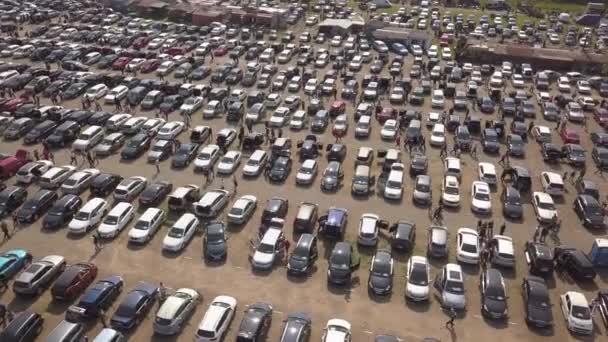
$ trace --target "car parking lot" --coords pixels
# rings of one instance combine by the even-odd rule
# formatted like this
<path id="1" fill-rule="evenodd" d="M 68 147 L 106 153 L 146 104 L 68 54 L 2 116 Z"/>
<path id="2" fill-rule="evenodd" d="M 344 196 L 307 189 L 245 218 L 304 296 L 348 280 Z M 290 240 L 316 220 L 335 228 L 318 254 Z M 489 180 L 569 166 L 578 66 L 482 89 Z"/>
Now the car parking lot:
<path id="1" fill-rule="evenodd" d="M 292 29 L 294 38 L 280 43 L 268 32 L 257 38 L 244 39 L 242 31 L 217 25 L 208 34 L 192 33 L 198 39 L 173 43 L 182 27 L 162 28 L 149 37 L 123 31 L 125 27 L 135 31 L 148 24 L 142 18 L 133 28 L 128 18 L 110 22 L 108 28 L 92 27 L 87 43 L 69 26 L 88 25 L 73 18 L 74 22 L 61 27 L 58 19 L 40 24 L 23 24 L 24 31 L 36 36 L 22 40 L 38 46 L 25 60 L 9 50 L 9 42 L 0 50 L 2 71 L 20 70 L 6 78 L 29 77 L 27 84 L 15 85 L 15 98 L 0 105 L 4 112 L 2 152 L 12 155 L 21 149 L 42 155 L 43 141 L 52 147 L 55 166 L 70 165 L 71 150 L 96 151 L 100 163 L 89 166 L 83 155 L 78 155 L 78 184 L 40 178 L 52 165 L 43 161 L 40 174 L 10 175 L 3 184 L 24 187 L 30 199 L 42 186 L 61 197 L 68 192 L 81 198 L 83 205 L 95 196 L 107 200 L 107 213 L 120 201 L 132 203 L 132 219 L 125 224 L 106 222 L 80 234 L 80 226 L 65 221 L 61 229 L 42 229 L 46 211 L 31 215 L 15 207 L 24 223 L 1 247 L 2 252 L 24 247 L 36 261 L 48 255 L 62 255 L 68 265 L 91 261 L 98 269 L 96 281 L 116 274 L 124 283 L 122 292 L 104 312 L 108 322 L 129 291 L 141 281 L 168 286 L 170 294 L 181 288 L 195 289 L 202 297 L 181 332 L 171 338 L 155 333 L 156 302 L 137 328 L 126 333 L 130 340 L 185 340 L 193 337 L 207 307 L 217 295 L 233 296 L 239 302 L 226 338 L 235 339 L 247 305 L 260 302 L 272 305 L 272 322 L 267 339 L 281 339 L 284 319 L 293 312 L 305 312 L 312 318 L 311 339 L 322 338 L 327 321 L 338 317 L 352 323 L 352 340 L 364 341 L 386 333 L 407 341 L 433 337 L 443 340 L 475 340 L 485 338 L 565 341 L 586 338 L 568 333 L 560 306 L 560 296 L 569 291 L 579 291 L 591 302 L 606 281 L 606 271 L 596 267 L 596 279 L 580 281 L 561 271 L 544 278 L 550 291 L 554 328 L 541 330 L 526 325 L 522 283 L 529 274 L 524 248 L 534 235 L 539 221 L 553 221 L 553 215 L 533 208 L 545 191 L 555 204 L 561 227 L 559 234 L 561 244 L 588 253 L 595 238 L 605 236 L 603 220 L 583 225 L 574 208 L 582 184 L 572 182 L 573 172 L 596 185 L 602 205 L 606 188 L 602 170 L 608 163 L 601 150 L 606 115 L 601 80 L 589 85 L 590 75 L 559 73 L 537 67 L 527 76 L 526 66 L 500 62 L 490 66 L 456 63 L 437 45 L 414 57 L 415 45 L 400 59 L 393 46 L 353 36 L 304 43 L 301 32 L 317 33 L 301 19 Z M 477 220 L 493 221 L 495 235 L 503 223 L 514 247 L 514 265 L 497 266 L 505 282 L 508 316 L 502 319 L 485 318 L 480 287 L 479 254 L 460 253 L 456 241 L 477 241 Z M 273 251 L 270 266 L 254 247 L 273 238 L 268 232 L 281 223 L 263 212 L 269 200 L 278 197 L 287 203 L 282 232 L 294 251 L 301 233 L 294 231 L 301 202 L 316 204 L 321 222 L 305 228 L 318 237 L 318 258 L 306 276 L 287 275 L 286 259 Z M 462 265 L 466 304 L 452 331 L 444 327 L 449 317 L 433 284 L 426 302 L 405 299 L 407 266 L 412 256 L 428 256 L 432 284 L 448 262 Z M 33 297 L 14 295 L 12 279 L 0 299 L 14 313 L 29 309 L 40 313 L 45 320 L 39 340 L 48 335 L 79 300 L 56 301 L 48 290 Z M 219 193 L 226 205 L 196 204 L 186 210 L 198 224 L 191 241 L 166 234 L 181 216 L 165 196 L 190 183 L 201 188 L 199 197 Z M 92 194 L 90 182 L 98 175 L 108 173 L 158 184 L 158 189 L 116 192 Z M 134 244 L 130 230 L 149 206 L 164 210 L 167 219 L 146 244 Z M 342 286 L 331 271 L 332 251 L 340 239 L 353 246 L 353 277 Z M 369 289 L 370 269 L 389 259 L 378 251 L 390 251 L 395 265 L 390 295 L 376 295 L 378 288 Z M 434 258 L 429 255 L 429 229 L 433 224 L 447 227 L 447 258 Z M 206 260 L 211 231 L 216 231 L 225 223 L 227 256 L 219 261 Z M 392 227 L 414 223 L 416 232 L 410 252 L 397 249 Z M 510 181 L 521 190 L 521 218 L 509 218 L 508 197 L 505 187 Z M 430 208 L 417 186 L 414 171 L 430 176 Z M 40 107 L 21 95 L 35 88 L 32 71 L 48 82 L 39 88 Z M 243 206 L 255 199 L 258 205 L 249 218 L 230 210 L 238 199 Z M 334 51 L 351 43 L 362 62 L 346 73 L 359 58 L 343 59 Z M 52 104 L 52 87 L 61 88 L 63 100 L 56 104 L 72 111 L 36 109 Z M 104 68 L 103 62 L 124 41 L 142 45 L 123 52 Z M 85 320 L 86 335 L 92 339 L 103 328 L 99 319 Z M 277 94 L 259 98 L 267 108 L 253 114 L 252 91 Z M 199 171 L 209 167 L 208 157 L 199 155 L 204 151 L 216 156 L 214 178 Z M 600 339 L 607 331 L 597 314 L 591 339 Z M 111 136 L 127 143 L 115 149 L 99 147 Z M 352 194 L 360 177 L 374 180 L 364 185 L 366 195 Z M 98 230 L 103 238 L 103 248 L 96 253 L 92 237 Z M 427 51 L 437 49 L 447 56 L 432 63 Z M 437 223 L 430 219 L 441 200 L 445 208 Z M 368 119 L 360 119 L 356 109 L 369 102 Z M 83 9 L 79 17 L 97 18 L 103 13 Z M 268 130 L 283 137 L 270 144 L 264 136 Z M 222 130 L 229 133 L 225 149 L 217 139 Z M 256 41 L 264 40 L 267 49 L 250 52 Z M 244 53 L 231 64 L 231 54 L 240 47 Z M 514 169 L 502 180 L 507 158 Z M 48 55 L 70 55 L 74 57 L 47 61 Z M 242 46 L 229 47 L 228 39 L 241 39 Z M 226 41 L 213 49 L 207 47 L 213 39 Z M 344 91 L 348 84 L 358 87 L 353 96 Z M 400 158 L 392 160 L 390 149 L 400 150 Z M 560 244 L 549 235 L 547 245 L 551 248 Z M 57 40 L 46 52 L 41 51 L 48 40 Z M 262 153 L 254 150 L 265 150 L 267 168 L 261 165 Z M 163 57 L 153 44 L 165 51 L 177 50 Z M 15 126 L 20 116 L 32 122 Z M 524 170 L 529 172 L 531 185 L 525 184 Z M 169 125 L 154 119 L 167 115 Z M 557 121 L 547 114 L 555 106 Z M 81 111 L 87 97 L 91 107 Z M 294 50 L 308 44 L 308 52 Z M 338 227 L 337 239 L 328 236 Z M 249 134 L 246 120 L 254 121 Z M 546 76 L 548 87 L 538 86 Z M 187 44 L 194 49 L 180 54 Z M 206 75 L 194 80 L 195 71 Z M 180 70 L 191 76 L 178 78 Z M 494 280 L 496 272 L 483 275 Z M 437 63 L 438 69 L 422 67 Z M 47 57 L 34 58 L 35 51 Z M 463 152 L 451 151 L 456 144 Z M 37 124 L 48 121 L 48 129 Z"/>

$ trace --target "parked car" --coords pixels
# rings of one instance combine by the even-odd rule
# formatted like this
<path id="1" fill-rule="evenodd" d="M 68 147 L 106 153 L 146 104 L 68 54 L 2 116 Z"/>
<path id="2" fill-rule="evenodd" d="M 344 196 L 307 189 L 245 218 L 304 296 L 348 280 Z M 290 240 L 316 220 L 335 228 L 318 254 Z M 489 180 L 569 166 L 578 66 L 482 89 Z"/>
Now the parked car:
<path id="1" fill-rule="evenodd" d="M 237 305 L 237 300 L 233 297 L 221 295 L 214 298 L 210 304 L 201 321 L 195 334 L 195 341 L 200 342 L 218 340 L 222 340 L 228 329 L 234 317 Z"/>
<path id="2" fill-rule="evenodd" d="M 551 327 L 553 324 L 552 305 L 550 299 L 549 290 L 544 279 L 536 276 L 528 276 L 523 279 L 522 286 L 522 295 L 525 306 L 525 319 L 527 324 L 541 328 Z"/>
<path id="3" fill-rule="evenodd" d="M 65 270 L 66 262 L 64 257 L 56 255 L 49 255 L 31 264 L 20 273 L 15 279 L 13 283 L 13 291 L 19 295 L 30 295 L 41 294 L 58 275 Z"/>
<path id="4" fill-rule="evenodd" d="M 237 333 L 237 339 L 240 341 L 260 341 L 265 339 L 271 324 L 272 320 L 273 309 L 271 305 L 264 303 L 255 303 L 249 305 L 245 311 Z"/>
<path id="5" fill-rule="evenodd" d="M 115 329 L 127 331 L 136 327 L 142 321 L 153 306 L 154 306 L 157 296 L 159 290 L 157 286 L 148 282 L 141 281 L 124 298 L 111 318 L 110 325 Z"/>
<path id="6" fill-rule="evenodd" d="M 96 282 L 96 283 L 87 289 L 87 291 L 83 294 L 78 303 L 69 307 L 66 313 L 66 319 L 73 322 L 78 322 L 88 318 L 96 318 L 104 311 L 108 309 L 120 294 L 124 285 L 123 279 L 119 276 L 110 276 Z"/>
<path id="7" fill-rule="evenodd" d="M 68 266 L 62 274 L 57 279 L 51 289 L 51 292 L 54 300 L 66 301 L 74 298 L 77 296 L 89 286 L 97 276 L 98 269 L 93 263 L 81 262 Z"/>

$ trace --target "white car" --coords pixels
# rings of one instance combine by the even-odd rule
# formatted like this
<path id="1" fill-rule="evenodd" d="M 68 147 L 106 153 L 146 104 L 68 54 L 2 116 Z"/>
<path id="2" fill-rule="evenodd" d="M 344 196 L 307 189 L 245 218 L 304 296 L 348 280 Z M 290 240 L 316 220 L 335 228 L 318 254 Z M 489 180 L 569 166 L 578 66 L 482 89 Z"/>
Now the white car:
<path id="1" fill-rule="evenodd" d="M 581 292 L 569 291 L 560 296 L 560 306 L 563 314 L 566 321 L 568 330 L 574 333 L 589 335 L 593 334 L 594 326 L 593 320 L 587 299 Z"/>
<path id="2" fill-rule="evenodd" d="M 426 257 L 413 255 L 408 261 L 406 271 L 407 271 L 406 280 L 406 298 L 413 301 L 427 301 L 430 297 L 430 265 Z"/>
<path id="3" fill-rule="evenodd" d="M 266 106 L 269 108 L 276 108 L 281 104 L 282 100 L 282 98 L 280 94 L 278 93 L 272 93 L 268 95 L 265 101 Z"/>
<path id="4" fill-rule="evenodd" d="M 522 75 L 517 73 L 512 75 L 512 79 L 511 81 L 514 88 L 523 88 L 525 85 L 525 81 Z"/>
<path id="5" fill-rule="evenodd" d="M 141 129 L 144 131 L 149 132 L 153 132 L 155 133 L 167 122 L 163 119 L 159 118 L 151 118 L 144 122 L 144 123 Z"/>
<path id="6" fill-rule="evenodd" d="M 224 141 L 224 146 L 228 147 L 237 137 L 237 134 L 235 129 L 231 128 L 223 128 L 217 133 L 216 140 L 217 141 Z"/>
<path id="7" fill-rule="evenodd" d="M 121 125 L 125 122 L 130 118 L 133 116 L 130 114 L 124 113 L 120 113 L 112 116 L 106 121 L 105 126 L 107 130 L 111 132 L 118 131 Z"/>
<path id="8" fill-rule="evenodd" d="M 96 145 L 101 142 L 104 137 L 104 129 L 100 126 L 96 126 L 94 125 L 87 128 L 79 134 L 78 138 L 72 143 L 72 148 L 78 151 L 87 151 Z"/>
<path id="9" fill-rule="evenodd" d="M 558 215 L 558 213 L 553 200 L 551 196 L 544 192 L 533 192 L 532 202 L 536 216 L 538 221 L 543 222 L 551 222 L 552 219 Z"/>
<path id="10" fill-rule="evenodd" d="M 275 109 L 275 110 L 272 114 L 269 121 L 269 125 L 272 127 L 282 127 L 286 124 L 289 119 L 289 115 L 290 111 L 289 108 L 285 107 L 279 107 Z"/>
<path id="11" fill-rule="evenodd" d="M 595 99 L 589 96 L 580 96 L 577 100 L 579 104 L 583 109 L 584 110 L 593 110 L 597 103 Z"/>
<path id="12" fill-rule="evenodd" d="M 306 124 L 306 119 L 307 115 L 305 111 L 302 110 L 298 110 L 293 114 L 289 123 L 290 129 L 296 130 L 300 130 L 304 128 Z"/>
<path id="13" fill-rule="evenodd" d="M 512 237 L 501 235 L 493 235 L 495 236 L 491 239 L 496 242 L 494 243 L 495 248 L 491 262 L 493 266 L 494 265 L 511 268 L 515 266 L 515 257 L 513 241 Z"/>
<path id="14" fill-rule="evenodd" d="M 476 265 L 479 260 L 479 254 L 480 250 L 479 237 L 478 233 L 474 229 L 468 228 L 459 228 L 457 232 L 457 259 L 459 262 Z"/>
<path id="15" fill-rule="evenodd" d="M 180 121 L 171 121 L 164 124 L 159 130 L 157 134 L 157 138 L 165 140 L 171 140 L 177 137 L 184 129 L 184 123 Z"/>
<path id="16" fill-rule="evenodd" d="M 563 179 L 561 175 L 555 172 L 548 172 L 544 171 L 546 172 L 541 172 L 540 179 L 541 177 L 541 183 L 545 193 L 554 196 L 563 196 L 565 192 L 565 187 Z"/>
<path id="17" fill-rule="evenodd" d="M 441 123 L 435 123 L 432 130 L 430 140 L 430 145 L 432 146 L 436 146 L 440 147 L 445 145 L 446 141 L 446 132 L 445 125 Z"/>
<path id="18" fill-rule="evenodd" d="M 71 165 L 64 165 L 62 166 L 55 166 L 49 169 L 44 173 L 40 177 L 38 182 L 40 187 L 44 189 L 56 189 L 68 178 L 76 171 L 76 167 Z"/>
<path id="19" fill-rule="evenodd" d="M 134 209 L 131 203 L 124 202 L 120 202 L 115 205 L 104 219 L 98 228 L 97 231 L 102 238 L 113 238 L 117 236 L 125 227 L 129 223 L 133 217 L 134 213 Z"/>
<path id="20" fill-rule="evenodd" d="M 227 215 L 227 219 L 228 223 L 237 224 L 241 224 L 246 223 L 256 210 L 257 204 L 257 198 L 252 195 L 244 195 L 235 201 Z"/>
<path id="21" fill-rule="evenodd" d="M 489 185 L 495 185 L 497 182 L 497 175 L 495 166 L 491 163 L 487 162 L 480 162 L 478 165 L 478 174 L 479 180 L 488 184 Z"/>
<path id="22" fill-rule="evenodd" d="M 214 190 L 208 191 L 202 196 L 198 202 L 194 203 L 194 213 L 199 216 L 207 218 L 212 218 L 218 215 L 219 211 L 222 210 L 227 203 L 230 196 L 230 194 L 227 190 L 221 189 L 216 189 Z"/>
<path id="23" fill-rule="evenodd" d="M 144 190 L 148 183 L 146 178 L 141 176 L 133 176 L 128 178 L 123 179 L 116 187 L 114 191 L 113 196 L 116 201 L 121 201 L 130 202 L 133 200 Z"/>
<path id="24" fill-rule="evenodd" d="M 318 84 L 318 83 L 317 79 L 312 78 L 307 81 L 305 86 L 304 88 L 304 92 L 309 95 L 315 95 L 317 90 Z"/>
<path id="25" fill-rule="evenodd" d="M 569 93 L 571 92 L 570 82 L 568 78 L 569 77 L 561 76 L 558 80 L 558 88 L 560 92 L 564 92 Z"/>
<path id="26" fill-rule="evenodd" d="M 580 80 L 578 81 L 577 82 L 577 89 L 579 94 L 581 94 L 590 95 L 592 90 L 591 91 L 591 86 L 589 82 L 585 80 Z"/>
<path id="27" fill-rule="evenodd" d="M 540 125 L 535 125 L 532 130 L 532 135 L 537 142 L 542 143 L 549 143 L 552 141 L 552 137 L 551 130 L 549 127 Z"/>
<path id="28" fill-rule="evenodd" d="M 366 213 L 361 216 L 359 224 L 358 235 L 358 244 L 365 246 L 374 246 L 378 243 L 379 226 L 380 216 L 370 213 Z"/>
<path id="29" fill-rule="evenodd" d="M 351 324 L 345 320 L 339 319 L 330 319 L 327 324 L 322 337 L 322 342 L 351 342 Z"/>
<path id="30" fill-rule="evenodd" d="M 54 166 L 53 162 L 45 160 L 38 160 L 26 164 L 19 169 L 16 174 L 16 182 L 23 184 L 29 184 L 37 180 L 40 175 L 43 174 Z"/>
<path id="31" fill-rule="evenodd" d="M 193 97 L 188 97 L 180 107 L 180 112 L 186 114 L 192 114 L 198 110 L 203 106 L 204 102 L 204 98 L 201 96 L 191 96 Z"/>
<path id="32" fill-rule="evenodd" d="M 220 174 L 232 174 L 235 170 L 240 164 L 242 155 L 240 151 L 232 150 L 226 153 L 220 160 L 217 167 L 217 172 Z"/>
<path id="33" fill-rule="evenodd" d="M 473 181 L 471 188 L 471 209 L 475 212 L 481 214 L 486 215 L 490 214 L 492 210 L 490 193 L 490 189 L 489 185 L 485 182 L 479 181 Z"/>
<path id="34" fill-rule="evenodd" d="M 571 121 L 576 122 L 581 122 L 585 120 L 585 115 L 582 107 L 579 103 L 572 101 L 567 104 L 565 109 L 566 109 L 567 118 Z"/>
<path id="35" fill-rule="evenodd" d="M 182 330 L 183 326 L 187 324 L 189 319 L 195 310 L 200 300 L 200 295 L 196 290 L 187 288 L 179 288 L 174 294 L 170 296 L 162 303 L 155 316 L 153 326 L 154 332 L 160 335 L 176 335 Z"/>
<path id="36" fill-rule="evenodd" d="M 268 155 L 266 151 L 262 150 L 256 150 L 249 158 L 245 164 L 242 171 L 244 176 L 255 177 L 261 174 L 264 168 L 268 162 Z"/>
<path id="37" fill-rule="evenodd" d="M 296 184 L 305 185 L 312 184 L 318 172 L 318 164 L 316 160 L 312 159 L 306 159 L 301 165 L 296 175 Z"/>
<path id="38" fill-rule="evenodd" d="M 93 198 L 83 205 L 80 209 L 74 216 L 68 225 L 68 232 L 74 234 L 86 233 L 91 228 L 98 224 L 108 211 L 108 205 L 107 201 L 101 198 Z"/>
<path id="39" fill-rule="evenodd" d="M 126 97 L 129 90 L 128 86 L 123 85 L 119 85 L 114 88 L 107 93 L 104 98 L 106 104 L 113 104 L 117 101 L 121 101 Z"/>
<path id="40" fill-rule="evenodd" d="M 237 305 L 237 300 L 231 296 L 216 296 L 210 304 L 201 321 L 195 334 L 195 342 L 205 342 L 222 341 L 224 336 L 228 329 L 233 319 Z"/>
<path id="41" fill-rule="evenodd" d="M 450 48 L 448 47 L 444 47 L 442 50 L 442 59 L 445 60 L 451 60 L 452 58 L 452 53 Z"/>
<path id="42" fill-rule="evenodd" d="M 442 201 L 444 205 L 451 207 L 458 207 L 460 204 L 460 198 L 459 181 L 455 176 L 451 175 L 445 175 L 442 185 Z"/>
<path id="43" fill-rule="evenodd" d="M 122 124 L 121 124 L 119 129 L 121 133 L 128 134 L 135 134 L 139 132 L 142 128 L 144 124 L 148 119 L 147 117 L 139 116 L 137 117 L 132 117 L 130 118 Z"/>
<path id="44" fill-rule="evenodd" d="M 394 119 L 390 119 L 386 120 L 381 130 L 381 138 L 385 140 L 394 141 L 399 130 L 399 128 L 396 120 Z"/>
<path id="45" fill-rule="evenodd" d="M 389 99 L 391 103 L 399 104 L 404 102 L 405 100 L 405 91 L 403 87 L 394 87 L 390 95 Z"/>
<path id="46" fill-rule="evenodd" d="M 438 46 L 436 45 L 431 45 L 427 50 L 427 56 L 430 58 L 437 58 L 438 56 Z"/>
<path id="47" fill-rule="evenodd" d="M 148 208 L 138 219 L 134 226 L 130 229 L 128 234 L 129 242 L 134 243 L 144 243 L 152 239 L 152 238 L 162 225 L 165 220 L 166 216 L 164 211 L 160 209 L 156 208 Z"/>
<path id="48" fill-rule="evenodd" d="M 392 163 L 390 170 L 385 186 L 384 193 L 384 197 L 388 199 L 392 199 L 397 200 L 402 198 L 403 192 L 403 182 L 405 166 L 401 163 Z"/>
<path id="49" fill-rule="evenodd" d="M 433 91 L 432 100 L 432 107 L 435 108 L 439 108 L 443 109 L 444 107 L 445 102 L 445 98 L 443 90 L 439 89 L 437 89 Z"/>
<path id="50" fill-rule="evenodd" d="M 163 240 L 162 249 L 166 251 L 175 252 L 181 251 L 193 237 L 199 223 L 198 217 L 190 213 L 185 213 L 174 223 Z"/>
<path id="51" fill-rule="evenodd" d="M 125 71 L 129 72 L 138 71 L 146 61 L 146 59 L 142 58 L 134 58 L 126 65 L 125 70 Z"/>
<path id="52" fill-rule="evenodd" d="M 219 158 L 220 147 L 214 144 L 209 144 L 204 147 L 198 154 L 194 162 L 195 171 L 206 170 L 212 169 Z"/>
<path id="53" fill-rule="evenodd" d="M 98 84 L 88 89 L 83 96 L 86 100 L 87 99 L 91 101 L 94 101 L 103 97 L 108 93 L 109 89 L 106 84 Z"/>
<path id="54" fill-rule="evenodd" d="M 69 178 L 65 180 L 61 186 L 61 191 L 65 194 L 79 194 L 88 188 L 94 177 L 98 175 L 101 172 L 97 169 L 92 168 L 74 172 Z"/>

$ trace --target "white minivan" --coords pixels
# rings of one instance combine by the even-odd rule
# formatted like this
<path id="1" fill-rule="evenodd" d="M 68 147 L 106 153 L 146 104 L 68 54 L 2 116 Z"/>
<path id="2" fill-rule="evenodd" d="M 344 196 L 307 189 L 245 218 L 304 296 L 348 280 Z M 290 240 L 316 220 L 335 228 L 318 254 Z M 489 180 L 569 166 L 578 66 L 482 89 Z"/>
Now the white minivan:
<path id="1" fill-rule="evenodd" d="M 193 237 L 199 223 L 199 221 L 197 217 L 190 213 L 185 213 L 174 223 L 163 240 L 162 249 L 166 251 L 175 252 L 182 250 Z"/>
<path id="2" fill-rule="evenodd" d="M 93 198 L 86 203 L 74 216 L 68 226 L 68 232 L 72 234 L 82 234 L 87 232 L 91 228 L 98 224 L 108 211 L 108 203 L 103 198 Z"/>
<path id="3" fill-rule="evenodd" d="M 74 142 L 72 145 L 73 149 L 79 151 L 87 151 L 91 148 L 100 143 L 104 136 L 104 130 L 102 127 L 93 125 L 89 127 L 82 132 Z"/>
<path id="4" fill-rule="evenodd" d="M 115 205 L 104 219 L 100 225 L 97 230 L 99 234 L 102 238 L 112 238 L 116 236 L 132 219 L 134 214 L 134 210 L 132 204 L 125 202 L 120 202 Z"/>
<path id="5" fill-rule="evenodd" d="M 150 240 L 165 220 L 165 213 L 163 210 L 156 208 L 148 208 L 139 218 L 135 224 L 130 230 L 128 234 L 129 238 L 129 242 L 134 243 L 144 243 Z"/>

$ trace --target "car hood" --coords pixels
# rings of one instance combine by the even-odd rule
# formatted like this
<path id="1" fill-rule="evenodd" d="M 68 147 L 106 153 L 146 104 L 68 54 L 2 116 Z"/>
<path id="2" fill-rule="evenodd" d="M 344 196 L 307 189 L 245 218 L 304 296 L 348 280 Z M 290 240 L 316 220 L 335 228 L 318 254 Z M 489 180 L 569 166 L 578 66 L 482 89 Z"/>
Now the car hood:
<path id="1" fill-rule="evenodd" d="M 207 254 L 214 256 L 219 256 L 225 254 L 226 250 L 226 245 L 223 241 L 222 243 L 206 244 L 206 250 Z"/>
<path id="2" fill-rule="evenodd" d="M 184 239 L 182 238 L 175 238 L 168 236 L 166 236 L 163 240 L 163 246 L 172 247 L 176 247 L 182 243 Z"/>
<path id="3" fill-rule="evenodd" d="M 256 251 L 253 256 L 253 259 L 254 263 L 262 264 L 266 265 L 272 263 L 274 258 L 274 254 L 264 253 L 263 253 Z"/>
<path id="4" fill-rule="evenodd" d="M 370 278 L 370 282 L 372 287 L 376 289 L 386 289 L 390 287 L 391 283 L 391 279 L 388 277 L 384 277 L 376 276 L 372 275 Z"/>
<path id="5" fill-rule="evenodd" d="M 117 229 L 118 227 L 115 225 L 102 224 L 98 227 L 98 232 L 101 234 L 110 234 L 114 233 Z"/>
<path id="6" fill-rule="evenodd" d="M 488 299 L 486 298 L 484 302 L 485 308 L 487 312 L 498 314 L 502 314 L 507 310 L 507 306 L 505 301 L 501 301 L 492 299 Z"/>
<path id="7" fill-rule="evenodd" d="M 149 230 L 137 229 L 131 229 L 129 232 L 128 236 L 131 238 L 137 239 L 147 237 L 149 233 Z"/>
<path id="8" fill-rule="evenodd" d="M 72 219 L 69 224 L 69 227 L 75 229 L 82 229 L 88 226 L 90 223 L 89 221 L 85 221 L 74 219 Z"/>
<path id="9" fill-rule="evenodd" d="M 406 286 L 406 291 L 413 297 L 421 298 L 425 298 L 428 297 L 429 293 L 429 286 L 422 286 L 413 284 L 408 282 Z"/>
<path id="10" fill-rule="evenodd" d="M 464 309 L 465 305 L 465 296 L 461 294 L 455 294 L 447 292 L 443 292 L 442 295 L 442 299 L 444 306 L 456 309 Z"/>
<path id="11" fill-rule="evenodd" d="M 477 208 L 490 210 L 489 209 L 491 208 L 491 203 L 488 201 L 479 200 L 474 198 L 473 197 L 472 202 L 473 206 Z"/>
<path id="12" fill-rule="evenodd" d="M 553 320 L 552 311 L 549 309 L 545 309 L 533 306 L 529 306 L 528 309 L 528 313 L 529 319 L 536 321 L 548 323 L 551 323 Z"/>

